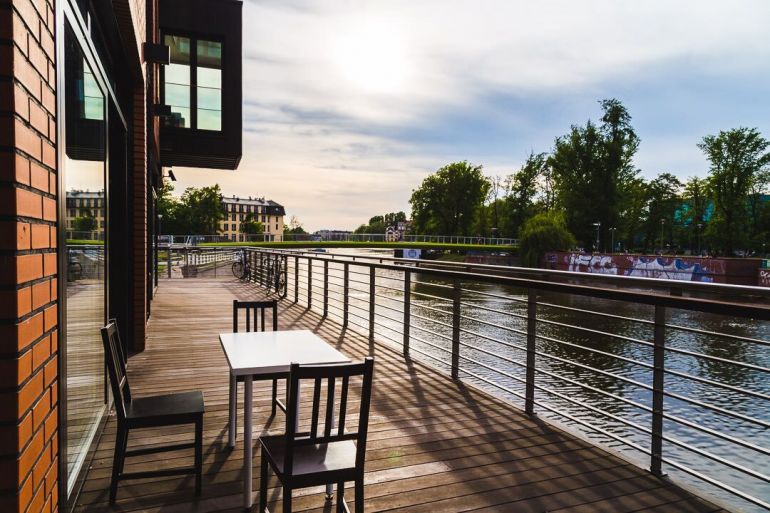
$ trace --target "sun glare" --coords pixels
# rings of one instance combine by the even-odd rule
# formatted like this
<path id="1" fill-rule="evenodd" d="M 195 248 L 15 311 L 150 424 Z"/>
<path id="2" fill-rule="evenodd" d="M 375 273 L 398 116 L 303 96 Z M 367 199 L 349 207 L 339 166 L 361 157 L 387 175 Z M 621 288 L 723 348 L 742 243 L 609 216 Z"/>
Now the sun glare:
<path id="1" fill-rule="evenodd" d="M 407 57 L 402 36 L 390 26 L 385 24 L 366 24 L 362 23 L 341 35 L 337 42 L 334 57 L 342 76 L 356 87 L 365 91 L 390 94 L 397 93 L 403 89 L 408 73 Z"/>

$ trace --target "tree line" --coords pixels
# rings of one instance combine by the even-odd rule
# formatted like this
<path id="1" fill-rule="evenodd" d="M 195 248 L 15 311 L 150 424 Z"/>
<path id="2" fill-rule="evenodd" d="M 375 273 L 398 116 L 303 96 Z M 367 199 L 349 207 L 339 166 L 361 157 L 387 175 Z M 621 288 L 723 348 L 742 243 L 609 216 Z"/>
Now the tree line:
<path id="1" fill-rule="evenodd" d="M 540 244 L 548 244 L 547 237 L 555 238 L 551 245 L 571 244 L 589 251 L 692 252 L 708 251 L 714 254 L 733 255 L 739 252 L 763 252 L 770 236 L 770 202 L 765 194 L 770 183 L 770 142 L 755 128 L 740 127 L 705 136 L 697 145 L 707 158 L 710 167 L 705 178 L 691 177 L 682 181 L 669 171 L 661 172 L 653 178 L 645 179 L 633 161 L 641 143 L 627 109 L 616 99 L 600 100 L 601 116 L 598 122 L 588 121 L 583 125 L 572 125 L 566 134 L 556 137 L 551 152 L 531 152 L 519 170 L 505 177 L 484 175 L 482 167 L 465 161 L 452 163 L 429 175 L 411 194 L 412 229 L 414 233 L 519 238 L 536 233 Z"/>

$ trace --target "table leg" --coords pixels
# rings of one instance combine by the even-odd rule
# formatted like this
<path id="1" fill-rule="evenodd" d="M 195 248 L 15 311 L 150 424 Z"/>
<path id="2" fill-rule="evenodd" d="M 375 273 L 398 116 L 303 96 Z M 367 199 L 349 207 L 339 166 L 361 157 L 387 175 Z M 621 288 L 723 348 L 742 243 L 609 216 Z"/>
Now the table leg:
<path id="1" fill-rule="evenodd" d="M 248 375 L 244 379 L 244 507 L 250 509 L 252 505 L 252 475 L 253 459 L 252 436 L 252 403 L 253 399 L 252 392 L 252 376 Z"/>
<path id="2" fill-rule="evenodd" d="M 229 413 L 229 432 L 228 445 L 230 449 L 234 449 L 237 436 L 236 430 L 237 412 L 237 382 L 235 376 L 230 375 Z"/>

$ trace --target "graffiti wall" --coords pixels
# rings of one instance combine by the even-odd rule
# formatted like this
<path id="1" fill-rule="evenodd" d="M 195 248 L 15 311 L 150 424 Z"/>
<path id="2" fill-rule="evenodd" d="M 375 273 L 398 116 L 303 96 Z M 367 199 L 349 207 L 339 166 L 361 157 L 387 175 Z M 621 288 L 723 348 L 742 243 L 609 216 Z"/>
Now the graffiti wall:
<path id="1" fill-rule="evenodd" d="M 646 278 L 753 285 L 757 285 L 757 269 L 761 262 L 757 259 L 729 259 L 648 255 L 615 255 L 560 252 L 552 252 L 545 255 L 544 268 L 569 271 L 628 276 Z"/>

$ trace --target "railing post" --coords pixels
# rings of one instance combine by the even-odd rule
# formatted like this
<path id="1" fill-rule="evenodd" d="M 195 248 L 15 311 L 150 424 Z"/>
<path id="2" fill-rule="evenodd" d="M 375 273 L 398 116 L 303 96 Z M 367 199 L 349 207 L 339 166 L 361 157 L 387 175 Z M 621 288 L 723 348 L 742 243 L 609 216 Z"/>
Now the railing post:
<path id="1" fill-rule="evenodd" d="M 295 255 L 294 260 L 294 301 L 295 305 L 298 301 L 299 281 L 299 257 Z"/>
<path id="2" fill-rule="evenodd" d="M 308 267 L 307 272 L 308 276 L 307 277 L 308 281 L 307 298 L 307 308 L 310 309 L 312 304 L 312 266 L 313 260 L 310 258 L 308 258 Z"/>
<path id="3" fill-rule="evenodd" d="M 375 269 L 372 265 L 370 268 L 370 274 L 369 293 L 370 297 L 369 308 L 369 341 L 373 342 L 374 338 L 374 334 L 375 302 Z"/>
<path id="4" fill-rule="evenodd" d="M 171 245 L 169 245 L 167 251 L 167 277 L 170 279 L 172 276 L 172 272 L 171 268 L 172 266 L 172 254 Z"/>
<path id="5" fill-rule="evenodd" d="M 272 282 L 272 286 L 274 289 L 275 295 L 279 293 L 280 274 L 279 255 L 276 253 L 272 259 L 273 263 L 271 276 Z"/>
<path id="6" fill-rule="evenodd" d="M 654 322 L 653 384 L 652 407 L 651 454 L 651 473 L 662 476 L 663 411 L 664 405 L 664 383 L 665 341 L 665 330 L 666 310 L 664 306 L 655 305 Z"/>
<path id="7" fill-rule="evenodd" d="M 525 387 L 525 412 L 531 416 L 534 412 L 535 378 L 536 350 L 536 322 L 537 300 L 536 291 L 531 288 L 528 291 L 527 316 L 526 374 Z"/>
<path id="8" fill-rule="evenodd" d="M 283 270 L 282 268 L 283 276 L 283 289 L 281 299 L 285 299 L 288 295 L 288 256 L 284 255 L 282 258 Z"/>
<path id="9" fill-rule="evenodd" d="M 459 375 L 460 327 L 461 305 L 461 295 L 460 280 L 454 278 L 452 296 L 453 301 L 452 318 L 452 348 L 451 375 L 453 379 L 458 379 Z"/>
<path id="10" fill-rule="evenodd" d="M 345 329 L 348 325 L 349 296 L 349 265 L 346 261 L 344 264 L 343 281 L 343 326 Z"/>
<path id="11" fill-rule="evenodd" d="M 411 311 L 411 270 L 405 270 L 404 275 L 404 297 L 403 332 L 403 352 L 404 356 L 409 356 L 410 325 Z"/>
<path id="12" fill-rule="evenodd" d="M 328 288 L 329 268 L 329 264 L 328 260 L 324 260 L 324 270 L 323 293 L 323 318 L 326 318 L 328 314 Z"/>
<path id="13" fill-rule="evenodd" d="M 216 247 L 214 247 L 214 276 L 216 279 L 217 275 L 218 257 L 218 248 Z"/>
<path id="14" fill-rule="evenodd" d="M 258 259 L 259 261 L 258 268 L 258 272 L 256 281 L 262 286 L 264 286 L 264 255 L 260 250 Z M 249 268 L 254 269 L 253 265 Z"/>

